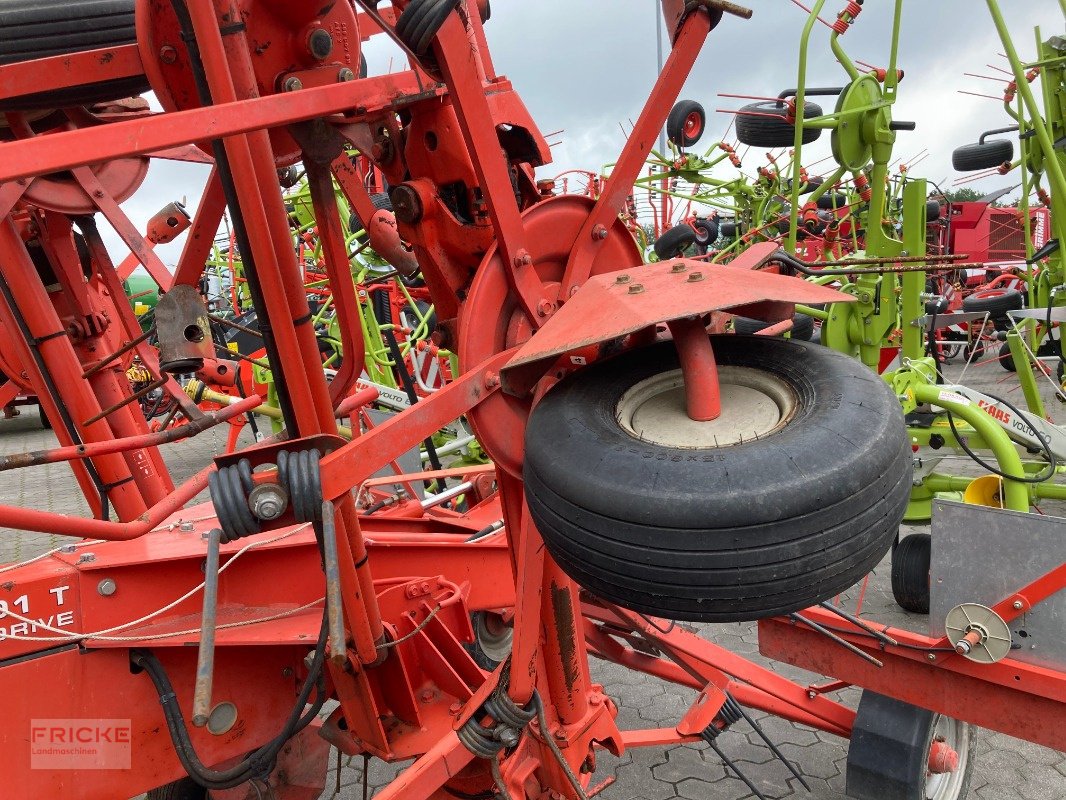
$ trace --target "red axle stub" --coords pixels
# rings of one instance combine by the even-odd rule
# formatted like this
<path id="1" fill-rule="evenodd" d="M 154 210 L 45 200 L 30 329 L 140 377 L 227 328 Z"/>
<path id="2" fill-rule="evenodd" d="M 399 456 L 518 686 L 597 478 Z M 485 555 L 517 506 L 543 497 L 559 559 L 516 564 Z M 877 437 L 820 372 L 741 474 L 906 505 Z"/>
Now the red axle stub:
<path id="1" fill-rule="evenodd" d="M 944 774 L 956 771 L 959 766 L 959 755 L 943 738 L 935 738 L 931 745 L 929 753 L 927 769 L 930 774 Z"/>
<path id="2" fill-rule="evenodd" d="M 721 400 L 716 361 L 706 327 L 698 317 L 671 321 L 668 325 L 678 352 L 685 386 L 686 411 L 690 419 L 703 422 L 717 419 L 721 413 Z"/>

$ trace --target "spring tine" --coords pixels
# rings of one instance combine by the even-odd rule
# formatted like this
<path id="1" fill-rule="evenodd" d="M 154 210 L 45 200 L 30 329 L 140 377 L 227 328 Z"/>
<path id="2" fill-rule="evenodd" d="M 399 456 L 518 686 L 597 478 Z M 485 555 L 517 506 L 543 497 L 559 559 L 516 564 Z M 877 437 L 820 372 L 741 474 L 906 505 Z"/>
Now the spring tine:
<path id="1" fill-rule="evenodd" d="M 327 593 L 327 610 L 331 661 L 338 666 L 343 666 L 347 661 L 346 640 L 340 574 L 338 546 L 336 541 L 335 508 L 331 501 L 325 500 L 322 504 L 322 534 Z"/>
<path id="2" fill-rule="evenodd" d="M 768 737 L 754 718 L 749 715 L 742 705 L 736 703 L 743 717 L 778 759 L 783 762 L 796 779 L 797 779 L 807 792 L 812 791 L 803 777 L 794 766 Z"/>
<path id="3" fill-rule="evenodd" d="M 713 740 L 705 737 L 705 740 L 721 759 L 726 766 L 734 771 L 738 777 L 742 780 L 753 794 L 760 800 L 767 800 L 751 780 L 739 770 L 738 766 L 723 752 Z"/>
<path id="4" fill-rule="evenodd" d="M 889 636 L 883 632 L 875 629 L 860 619 L 841 608 L 827 602 L 821 602 L 820 606 L 848 621 L 865 631 L 869 633 L 883 643 L 889 645 L 898 646 L 898 641 Z"/>
<path id="5" fill-rule="evenodd" d="M 203 612 L 195 684 L 192 723 L 198 727 L 205 727 L 210 716 L 214 665 L 220 549 L 222 532 L 218 527 L 209 532 L 205 572 Z"/>
<path id="6" fill-rule="evenodd" d="M 828 638 L 858 656 L 880 668 L 884 666 L 882 662 L 819 624 L 812 621 L 795 613 L 789 614 L 789 616 L 794 622 L 800 622 L 807 625 L 812 629 Z"/>

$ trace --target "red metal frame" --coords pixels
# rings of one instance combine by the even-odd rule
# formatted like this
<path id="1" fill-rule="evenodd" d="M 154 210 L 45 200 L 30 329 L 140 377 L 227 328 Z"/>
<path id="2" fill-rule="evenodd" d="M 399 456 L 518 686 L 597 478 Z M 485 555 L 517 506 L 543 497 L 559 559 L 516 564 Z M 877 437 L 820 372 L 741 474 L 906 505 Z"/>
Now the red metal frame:
<path id="1" fill-rule="evenodd" d="M 273 482 L 280 451 L 330 450 L 320 461 L 322 495 L 335 503 L 335 543 L 345 630 L 329 642 L 328 691 L 341 705 L 319 732 L 345 753 L 416 761 L 377 798 L 440 798 L 495 790 L 488 761 L 474 756 L 457 733 L 498 689 L 521 707 L 540 697 L 546 716 L 497 759 L 501 778 L 513 797 L 577 796 L 555 753 L 585 782 L 596 750 L 692 741 L 730 692 L 746 704 L 847 737 L 853 712 L 664 621 L 594 604 L 552 561 L 528 512 L 520 477 L 525 419 L 538 398 L 570 368 L 549 361 L 604 340 L 610 332 L 594 320 L 573 321 L 583 304 L 602 297 L 615 272 L 641 267 L 643 301 L 628 308 L 629 345 L 653 340 L 659 323 L 671 323 L 679 339 L 696 339 L 703 322 L 677 323 L 729 307 L 776 322 L 790 318 L 793 303 L 840 300 L 835 292 L 760 270 L 775 246 L 753 247 L 716 281 L 682 262 L 682 271 L 645 269 L 619 211 L 705 39 L 730 3 L 663 0 L 675 47 L 616 169 L 597 198 L 544 197 L 532 170 L 549 159 L 547 144 L 508 82 L 493 73 L 480 17 L 465 4 L 447 18 L 426 54 L 404 72 L 360 80 L 343 79 L 338 67 L 356 59 L 360 42 L 381 27 L 367 12 L 331 28 L 338 59 L 313 63 L 300 49 L 303 26 L 317 23 L 313 8 L 278 0 L 189 0 L 188 13 L 212 104 L 203 107 L 187 92 L 162 115 L 135 108 L 84 128 L 75 113 L 68 127 L 0 145 L 0 270 L 14 302 L 0 305 L 0 321 L 14 331 L 19 313 L 31 327 L 18 355 L 51 415 L 64 402 L 81 422 L 101 413 L 105 402 L 127 397 L 108 356 L 137 338 L 136 321 L 122 304 L 118 273 L 97 241 L 88 242 L 98 279 L 94 294 L 74 289 L 81 268 L 65 216 L 22 202 L 21 180 L 67 170 L 164 288 L 196 283 L 228 194 L 248 239 L 243 259 L 260 315 L 270 322 L 271 364 L 287 416 L 286 438 L 221 458 L 177 488 L 132 474 L 156 462 L 158 441 L 131 415 L 80 426 L 81 443 L 60 435 L 63 451 L 37 460 L 77 457 L 75 472 L 90 497 L 94 486 L 87 466 L 128 481 L 112 490 L 120 523 L 0 506 L 0 525 L 107 539 L 4 571 L 25 600 L 4 606 L 0 690 L 16 702 L 0 727 L 0 768 L 27 797 L 59 794 L 66 775 L 26 769 L 25 729 L 31 719 L 129 716 L 138 750 L 131 770 L 78 775 L 84 798 L 128 796 L 182 777 L 150 680 L 130 669 L 129 650 L 143 646 L 160 655 L 184 707 L 192 696 L 198 631 L 205 533 L 218 522 L 210 508 L 180 509 L 207 485 L 210 474 L 248 457 L 258 468 L 254 483 Z M 357 210 L 369 209 L 368 189 L 339 162 L 337 146 L 354 143 L 393 187 L 398 238 L 410 244 L 441 319 L 442 335 L 461 353 L 463 371 L 446 387 L 347 444 L 336 444 L 336 416 L 351 412 L 357 375 L 349 366 L 327 385 L 275 168 L 301 155 L 309 168 L 320 237 L 343 331 L 358 331 L 358 304 L 345 285 L 347 255 L 335 211 L 331 172 Z M 327 592 L 316 534 L 287 522 L 221 550 L 228 567 L 220 582 L 213 694 L 236 704 L 241 727 L 222 737 L 194 728 L 191 739 L 207 764 L 229 763 L 274 736 L 303 678 Z M 174 276 L 165 273 L 97 174 L 82 167 L 219 139 L 218 159 Z M 374 472 L 464 414 L 496 464 L 496 492 L 464 513 L 405 502 L 379 514 L 365 509 L 363 490 Z M 692 687 L 702 694 L 674 730 L 619 732 L 614 704 L 588 676 L 589 653 Z M 175 73 L 158 43 L 174 32 L 169 3 L 138 2 L 141 64 L 162 96 L 190 84 L 190 53 L 178 53 L 186 69 Z M 311 797 L 324 779 L 327 749 L 309 734 L 294 740 L 269 779 L 278 799 Z M 512 657 L 492 673 L 480 669 L 468 653 L 471 611 L 503 612 L 515 624 Z M 76 76 L 59 60 L 0 68 L 0 88 L 23 86 L 30 69 L 38 69 L 35 91 L 69 86 Z M 60 322 L 63 315 L 98 323 L 100 297 L 111 297 L 115 318 L 82 353 Z M 26 247 L 41 236 L 63 291 L 48 293 Z M 285 40 L 276 48 L 257 47 L 248 31 L 262 14 Z M 123 49 L 114 71 L 85 67 L 90 78 L 127 76 L 134 67 L 132 52 Z M 704 355 L 705 393 L 692 405 L 713 414 L 714 372 Z M 154 372 L 159 358 L 145 347 L 133 349 Z M 408 3 L 399 1 L 380 21 L 390 27 Z M 659 650 L 655 658 L 630 646 L 639 639 Z M 502 520 L 505 532 L 467 541 Z M 349 333 L 344 346 L 361 353 L 359 336 Z M 27 682 L 64 691 L 23 692 Z M 218 796 L 255 797 L 248 786 Z M 427 476 L 395 476 L 399 486 Z"/>

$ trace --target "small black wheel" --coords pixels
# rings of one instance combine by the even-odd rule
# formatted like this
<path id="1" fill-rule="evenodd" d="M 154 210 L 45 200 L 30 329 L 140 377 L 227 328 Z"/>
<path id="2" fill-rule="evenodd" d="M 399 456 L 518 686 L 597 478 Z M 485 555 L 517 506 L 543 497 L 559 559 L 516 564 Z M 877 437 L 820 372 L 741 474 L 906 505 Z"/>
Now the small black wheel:
<path id="1" fill-rule="evenodd" d="M 589 592 L 631 610 L 667 618 L 709 622 L 745 621 L 796 611 L 841 592 L 869 572 L 890 549 L 909 499 L 912 456 L 898 399 L 877 375 L 846 355 L 807 342 L 766 337 L 710 336 L 718 366 L 723 414 L 713 422 L 693 422 L 685 411 L 683 380 L 672 341 L 628 352 L 573 373 L 549 391 L 535 408 L 527 426 L 524 476 L 529 509 L 551 555 L 563 570 Z M 862 431 L 862 446 L 856 447 L 853 431 Z"/>
<path id="2" fill-rule="evenodd" d="M 930 605 L 930 591 L 929 578 L 931 558 L 931 537 L 926 533 L 910 534 L 901 539 L 892 552 L 891 586 L 894 599 L 901 608 L 914 613 L 928 614 Z"/>
<path id="3" fill-rule="evenodd" d="M 743 106 L 737 114 L 735 120 L 736 135 L 740 142 L 746 145 L 772 148 L 789 147 L 794 144 L 795 125 L 787 121 L 788 107 L 784 101 L 766 101 Z M 804 103 L 804 120 L 821 116 L 823 112 L 819 106 L 813 103 Z M 802 140 L 804 144 L 810 144 L 817 140 L 821 133 L 821 128 L 804 128 Z"/>
<path id="4" fill-rule="evenodd" d="M 672 109 L 667 120 L 667 136 L 670 142 L 682 149 L 695 145 L 703 135 L 706 125 L 706 114 L 702 105 L 694 101 L 688 100 L 680 100 Z"/>
<path id="5" fill-rule="evenodd" d="M 654 253 L 662 260 L 680 257 L 686 249 L 698 242 L 697 233 L 692 227 L 686 224 L 682 224 L 673 227 L 662 234 L 653 245 Z"/>
<path id="6" fill-rule="evenodd" d="M 356 240 L 361 244 L 365 244 L 367 240 L 367 235 L 365 229 L 365 224 L 353 210 L 349 218 L 349 231 L 356 234 Z M 371 202 L 375 210 L 384 210 L 393 211 L 393 206 L 390 198 L 387 193 L 374 193 L 370 195 Z"/>
<path id="7" fill-rule="evenodd" d="M 846 795 L 854 800 L 962 800 L 967 796 L 976 754 L 976 728 L 966 723 L 865 690 L 862 694 L 852 732 L 847 759 Z"/>
<path id="8" fill-rule="evenodd" d="M 1016 289 L 988 289 L 975 292 L 963 299 L 963 310 L 969 312 L 988 312 L 992 320 L 1005 318 L 1010 311 L 1023 309 L 1025 302 L 1024 296 Z"/>
<path id="9" fill-rule="evenodd" d="M 478 611 L 471 614 L 471 622 L 474 633 L 474 643 L 467 647 L 478 666 L 487 671 L 493 671 L 510 656 L 513 640 L 513 626 L 509 624 L 498 614 L 486 611 Z"/>
<path id="10" fill-rule="evenodd" d="M 842 208 L 848 205 L 848 197 L 846 194 L 837 192 L 828 192 L 819 197 L 816 203 L 817 207 L 821 210 L 833 210 Z"/>
<path id="11" fill-rule="evenodd" d="M 421 319 L 425 318 L 427 335 L 432 334 L 437 326 L 437 320 L 433 305 L 421 299 L 414 299 L 415 310 L 409 303 L 404 305 L 400 311 L 400 326 L 416 332 L 420 326 Z"/>
<path id="12" fill-rule="evenodd" d="M 719 231 L 722 238 L 731 242 L 738 238 L 738 234 L 742 232 L 742 226 L 737 224 L 735 220 L 729 220 L 720 223 Z"/>
<path id="13" fill-rule="evenodd" d="M 991 169 L 1013 161 L 1014 151 L 1013 141 L 1003 139 L 988 141 L 960 146 L 952 152 L 952 163 L 955 170 L 962 172 L 969 172 L 986 169 Z"/>
<path id="14" fill-rule="evenodd" d="M 999 362 L 1003 369 L 1009 372 L 1017 372 L 1017 367 L 1014 361 L 1008 342 L 1004 342 L 1001 346 L 999 352 Z"/>
<path id="15" fill-rule="evenodd" d="M 942 212 L 942 206 L 938 200 L 929 200 L 926 204 L 926 221 L 930 223 L 940 219 Z"/>
<path id="16" fill-rule="evenodd" d="M 0 65 L 15 63 L 56 55 L 68 54 L 134 43 L 136 39 L 134 20 L 134 0 L 4 0 L 0 5 Z M 0 111 L 49 109 L 75 105 L 86 105 L 138 95 L 150 89 L 147 80 L 143 75 L 107 82 L 102 82 L 0 100 Z"/>
<path id="17" fill-rule="evenodd" d="M 717 221 L 713 219 L 701 219 L 694 220 L 692 226 L 696 233 L 696 243 L 705 250 L 719 238 L 719 227 Z"/>
<path id="18" fill-rule="evenodd" d="M 278 170 L 279 185 L 284 189 L 292 189 L 299 183 L 301 172 L 295 165 L 292 165 Z"/>
<path id="19" fill-rule="evenodd" d="M 796 313 L 793 318 L 793 326 L 789 333 L 792 338 L 806 341 L 810 341 L 814 333 L 814 318 L 801 313 Z M 747 335 L 753 335 L 769 327 L 770 323 L 750 318 L 737 316 L 733 318 L 733 329 L 736 334 Z"/>
<path id="20" fill-rule="evenodd" d="M 187 777 L 155 789 L 149 791 L 146 796 L 146 800 L 207 800 L 208 796 L 206 789 L 198 784 L 191 778 Z"/>

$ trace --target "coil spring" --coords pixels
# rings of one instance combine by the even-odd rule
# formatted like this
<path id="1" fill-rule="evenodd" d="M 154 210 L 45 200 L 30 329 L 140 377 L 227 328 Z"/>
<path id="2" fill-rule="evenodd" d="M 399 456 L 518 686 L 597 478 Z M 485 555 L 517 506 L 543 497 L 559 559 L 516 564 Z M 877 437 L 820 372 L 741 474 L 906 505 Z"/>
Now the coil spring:
<path id="1" fill-rule="evenodd" d="M 395 33 L 417 56 L 425 56 L 430 45 L 449 16 L 460 4 L 460 0 L 411 0 L 396 21 Z"/>
<path id="2" fill-rule="evenodd" d="M 714 720 L 705 730 L 701 732 L 701 737 L 710 743 L 733 724 L 743 718 L 743 711 L 735 699 L 727 693 L 726 699 Z"/>
<path id="3" fill-rule="evenodd" d="M 261 532 L 260 522 L 251 511 L 248 502 L 248 494 L 254 486 L 250 462 L 246 459 L 242 459 L 236 464 L 221 468 L 209 475 L 209 489 L 222 533 L 221 542 L 226 543 Z"/>
<path id="4" fill-rule="evenodd" d="M 321 452 L 316 449 L 296 452 L 281 451 L 277 458 L 279 481 L 288 491 L 292 510 L 295 518 L 298 522 L 307 523 L 322 521 L 322 494 L 320 464 Z"/>

